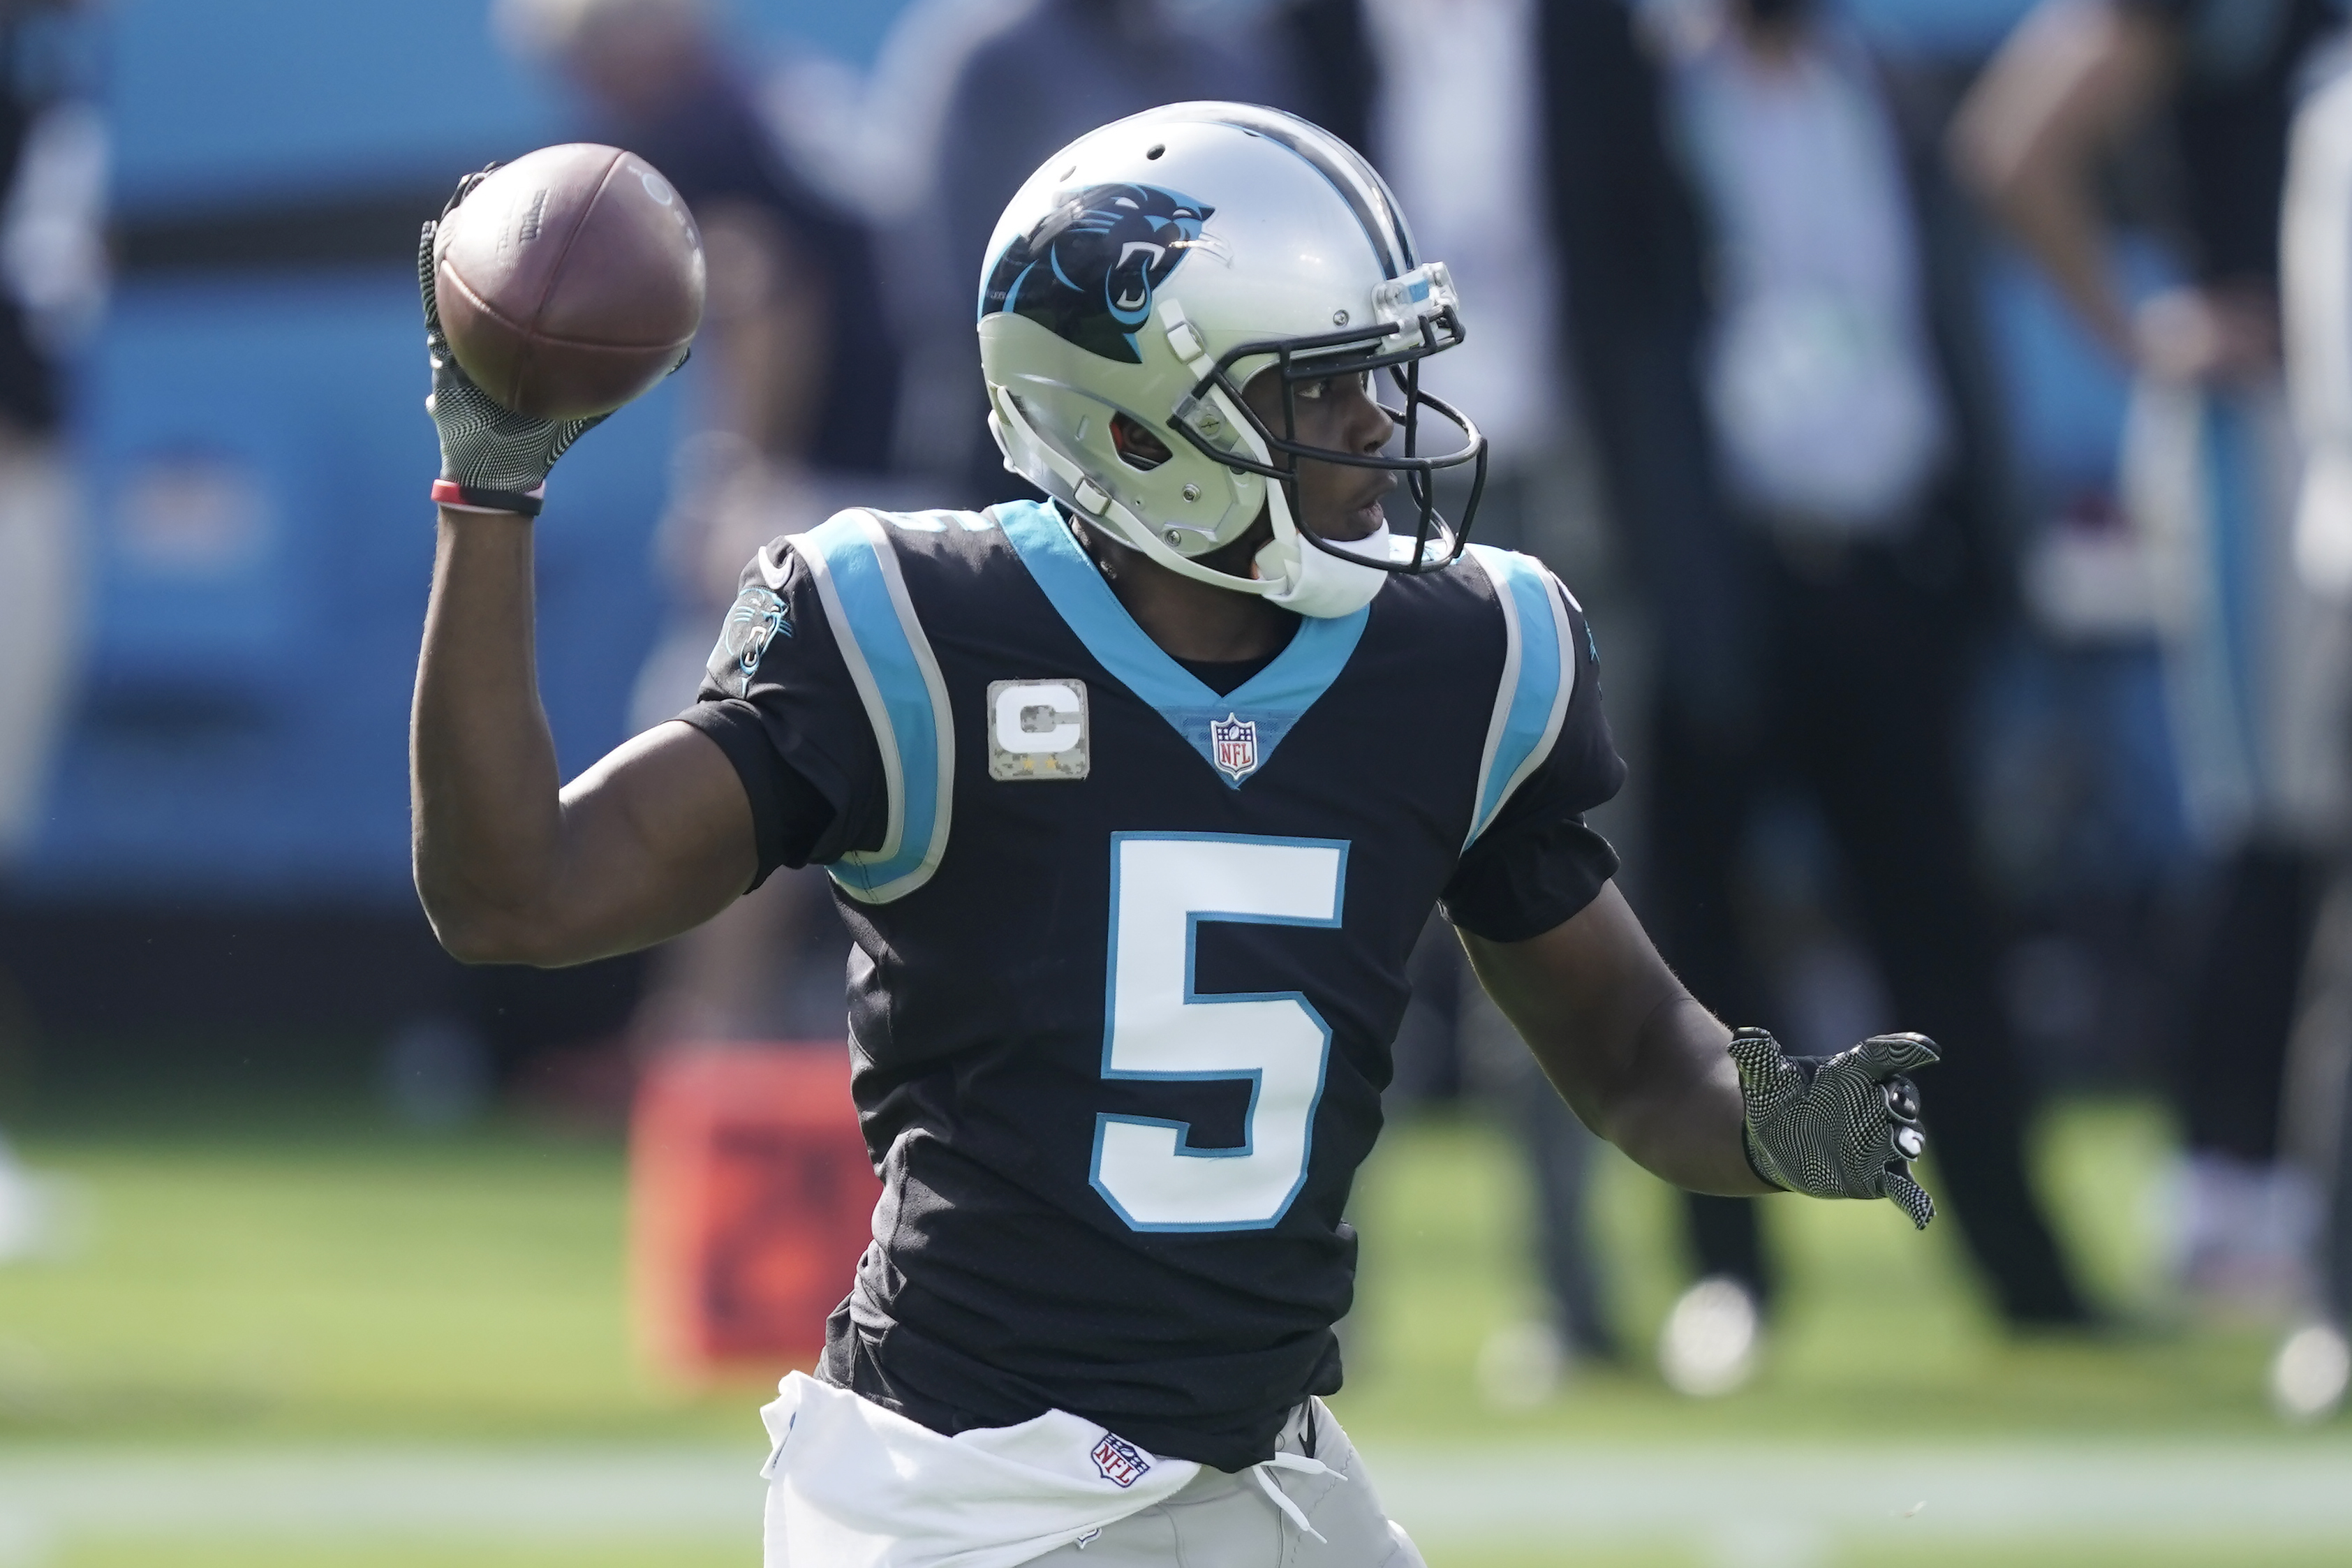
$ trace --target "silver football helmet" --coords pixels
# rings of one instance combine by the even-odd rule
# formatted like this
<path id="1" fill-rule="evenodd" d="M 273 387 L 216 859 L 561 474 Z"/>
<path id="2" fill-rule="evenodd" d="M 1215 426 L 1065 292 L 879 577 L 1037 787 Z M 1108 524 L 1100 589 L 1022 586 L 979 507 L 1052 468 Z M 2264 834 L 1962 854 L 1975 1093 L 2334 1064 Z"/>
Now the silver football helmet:
<path id="1" fill-rule="evenodd" d="M 1369 602 L 1391 574 L 1440 570 L 1459 557 L 1486 479 L 1486 442 L 1465 416 L 1419 389 L 1419 361 L 1463 341 L 1459 304 L 1444 264 L 1422 261 L 1392 195 L 1371 166 L 1337 137 L 1286 112 L 1233 102 L 1192 102 L 1149 110 L 1094 131 L 1051 157 L 1013 197 L 990 240 L 981 282 L 979 332 L 993 431 L 1008 465 L 1109 535 L 1177 572 L 1316 616 L 1347 615 Z M 1381 531 L 1364 540 L 1328 541 L 1298 526 L 1292 482 L 1302 459 L 1397 472 L 1418 513 L 1411 539 Z M 1367 372 L 1386 377 L 1399 395 L 1392 452 L 1372 455 L 1306 446 L 1296 440 L 1296 399 L 1309 384 Z M 1238 539 L 1266 511 L 1274 531 L 1244 579 L 1198 560 Z M 1268 366 L 1279 371 L 1283 392 L 1281 428 L 1256 416 L 1241 389 Z M 1438 514 L 1434 474 L 1465 464 L 1473 468 L 1469 499 L 1457 523 Z M 1139 458 L 1112 434 L 1120 416 L 1165 445 L 1167 459 Z M 1438 457 L 1420 451 L 1427 411 L 1458 429 L 1461 444 Z"/>

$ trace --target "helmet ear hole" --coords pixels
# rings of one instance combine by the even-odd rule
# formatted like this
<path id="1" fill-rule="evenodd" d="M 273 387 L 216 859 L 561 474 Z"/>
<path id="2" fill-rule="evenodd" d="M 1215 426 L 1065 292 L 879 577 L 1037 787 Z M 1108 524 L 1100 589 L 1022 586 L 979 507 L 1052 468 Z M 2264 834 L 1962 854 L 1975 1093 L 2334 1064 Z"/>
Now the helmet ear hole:
<path id="1" fill-rule="evenodd" d="M 1109 431 L 1114 447 L 1124 464 L 1141 471 L 1150 471 L 1171 459 L 1172 453 L 1166 444 L 1148 428 L 1124 413 L 1114 414 L 1109 423 Z"/>

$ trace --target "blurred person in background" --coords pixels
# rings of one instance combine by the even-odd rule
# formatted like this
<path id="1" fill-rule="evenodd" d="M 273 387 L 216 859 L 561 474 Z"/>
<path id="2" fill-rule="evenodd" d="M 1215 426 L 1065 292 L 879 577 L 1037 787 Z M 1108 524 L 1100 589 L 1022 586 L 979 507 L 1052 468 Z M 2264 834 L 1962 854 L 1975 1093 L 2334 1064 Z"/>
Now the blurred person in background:
<path id="1" fill-rule="evenodd" d="M 2293 121 L 2284 205 L 2281 264 L 2284 359 L 2304 468 L 2293 543 L 2296 567 L 2311 588 L 2338 608 L 2352 601 L 2352 50 L 2330 50 Z M 2338 856 L 2315 931 L 2290 1040 L 2281 1130 L 2281 1151 L 2315 1186 L 2319 1206 L 2309 1293 L 2270 1367 L 2270 1391 L 2278 1411 L 2293 1420 L 2315 1420 L 2341 1408 L 2352 1370 L 2352 1140 L 2345 1136 L 2352 1110 L 2352 863 Z"/>
<path id="2" fill-rule="evenodd" d="M 500 30 L 520 50 L 554 65 L 588 100 L 595 135 L 626 146 L 660 169 L 687 200 L 703 232 L 709 276 L 706 325 L 697 345 L 691 404 L 675 460 L 672 501 L 655 536 L 655 559 L 668 591 L 667 626 L 640 676 L 630 715 L 636 730 L 666 721 L 698 685 L 709 650 L 709 630 L 734 600 L 740 561 L 770 537 L 814 526 L 848 500 L 900 500 L 887 480 L 899 360 L 881 295 L 876 241 L 863 213 L 849 210 L 802 171 L 762 112 L 760 80 L 719 28 L 709 0 L 499 0 Z M 838 966 L 848 943 L 828 907 L 820 876 L 786 875 L 667 952 L 653 974 L 635 1030 L 647 1041 L 774 1037 L 837 1033 Z"/>
<path id="3" fill-rule="evenodd" d="M 2218 871 L 2187 1023 L 2179 1095 L 2188 1150 L 2176 1247 L 2180 1280 L 2195 1294 L 2225 1305 L 2272 1310 L 2296 1291 L 2315 1210 L 2306 1179 L 2279 1158 L 2279 1109 L 2287 1038 L 2327 864 L 2342 849 L 2352 788 L 2344 760 L 2347 641 L 2344 617 L 2297 566 L 2294 538 L 2300 462 L 2287 411 L 2278 322 L 2281 203 L 2296 81 L 2315 46 L 2340 25 L 2333 0 L 2047 0 L 2019 26 L 1973 89 L 1953 130 L 1957 163 L 2049 276 L 2082 321 L 2137 378 L 2123 461 L 2126 510 L 2162 567 L 2169 613 L 2165 658 L 2168 707 L 2192 823 Z M 2111 261 L 2119 227 L 2107 199 L 2107 180 L 2131 152 L 2152 153 L 2169 196 L 2163 215 L 2189 280 L 2134 304 Z"/>
<path id="4" fill-rule="evenodd" d="M 103 231 L 109 157 L 105 124 L 79 68 L 84 63 L 70 1 L 6 0 L 0 4 L 0 889 L 37 832 L 41 803 L 73 679 L 82 632 L 82 513 L 64 440 L 68 400 L 64 361 L 99 319 L 110 279 Z M 0 1260 L 37 1247 L 42 1228 L 38 1189 L 0 1141 Z M 0 954 L 0 1050 L 8 1047 L 19 1006 L 5 954 Z"/>
<path id="5" fill-rule="evenodd" d="M 1922 226 L 1939 187 L 1857 46 L 1801 0 L 1630 7 L 1614 0 L 1305 0 L 1285 11 L 1310 113 L 1361 142 L 1462 267 L 1463 288 L 1502 332 L 1474 333 L 1442 372 L 1478 380 L 1498 468 L 1480 537 L 1599 565 L 1579 519 L 1573 432 L 1589 427 L 1614 520 L 1654 626 L 1674 628 L 1637 667 L 1649 710 L 1646 857 L 1635 884 L 1670 958 L 1696 993 L 1762 1016 L 1787 1012 L 1771 972 L 1787 955 L 1748 909 L 1742 850 L 1764 807 L 1792 784 L 1813 795 L 1844 862 L 1895 1005 L 1967 1042 L 1959 1091 L 1938 1107 L 1963 1230 L 2013 1324 L 2069 1324 L 2086 1317 L 2023 1173 L 2023 1087 L 1993 987 L 1990 919 L 1974 878 L 1956 740 L 1972 633 L 2003 605 L 1995 480 L 1958 323 L 1939 310 L 1964 280 L 1929 273 Z M 1670 1321 L 1668 1362 L 1691 1363 L 1689 1386 L 1732 1387 L 1748 1373 L 1772 1280 L 1748 1202 L 1696 1197 L 1689 1213 L 1701 1283 Z M 1546 1273 L 1569 1347 L 1604 1354 L 1610 1342 L 1582 1216 L 1582 1141 L 1529 1103 Z M 1867 791 L 1895 772 L 1924 785 L 1897 816 Z M 1564 334 L 1576 385 L 1550 383 L 1543 361 Z M 1458 44 L 1440 63 L 1414 43 L 1439 31 Z"/>
<path id="6" fill-rule="evenodd" d="M 1696 994 L 1799 1030 L 1781 932 L 1759 910 L 1750 868 L 1763 816 L 1795 806 L 1819 826 L 1892 1009 L 1937 1027 L 1953 1047 L 1937 1110 L 1941 1158 L 1960 1226 L 2008 1323 L 2021 1328 L 2082 1324 L 2088 1317 L 2027 1179 L 2021 1140 L 2027 1091 L 1995 987 L 1992 920 L 1977 879 L 1958 742 L 1972 647 L 2008 598 L 1997 528 L 1995 466 L 1985 447 L 1957 279 L 1937 269 L 1967 255 L 1945 232 L 1935 175 L 1861 46 L 1826 9 L 1802 0 L 1703 0 L 1631 13 L 1608 0 L 1569 0 L 1551 26 L 1555 210 L 1568 271 L 1570 342 L 1614 509 L 1661 628 L 1648 747 L 1649 852 L 1641 892 L 1664 952 Z M 1700 1281 L 1670 1315 L 1660 1350 L 1671 1378 L 1696 1393 L 1736 1387 L 1750 1371 L 1774 1282 L 1750 1203 L 1695 1196 L 1688 1211 Z M 1899 805 L 1881 787 L 1895 776 L 1907 784 Z"/>
<path id="7" fill-rule="evenodd" d="M 96 322 L 108 289 L 104 230 L 107 153 L 105 123 L 75 72 L 68 26 L 75 5 L 0 0 L 0 874 L 31 839 L 79 639 L 79 511 L 62 441 L 66 398 L 61 361 Z"/>
<path id="8" fill-rule="evenodd" d="M 1579 586 L 1580 601 L 1612 651 L 1635 642 L 1616 634 L 1634 610 L 1613 582 L 1591 466 L 1561 357 L 1564 280 L 1545 201 L 1547 128 L 1539 0 L 1299 0 L 1276 15 L 1297 65 L 1301 111 L 1365 152 L 1413 216 L 1416 244 L 1447 261 L 1480 327 L 1425 374 L 1430 390 L 1459 407 L 1477 409 L 1492 454 L 1487 483 L 1475 515 L 1478 542 L 1535 554 Z M 1481 1360 L 1482 1384 L 1503 1403 L 1541 1400 L 1576 1359 L 1613 1360 L 1619 1352 L 1587 1217 L 1590 1165 L 1598 1142 L 1556 1095 L 1544 1093 L 1531 1060 L 1473 977 L 1451 929 L 1433 919 L 1413 960 L 1414 1003 L 1398 1041 L 1398 1088 L 1407 1097 L 1443 1091 L 1456 1078 L 1491 1092 L 1510 1114 L 1528 1157 L 1549 1318 L 1500 1331 Z M 1640 692 L 1615 663 L 1609 690 L 1623 711 L 1639 711 Z M 1459 516 L 1465 486 L 1448 487 L 1447 515 Z M 1634 837 L 1621 816 L 1602 824 L 1621 843 Z M 1619 728 L 1619 743 L 1639 767 L 1639 743 Z"/>
<path id="9" fill-rule="evenodd" d="M 944 0 L 914 6 L 900 19 L 889 49 L 905 96 L 887 98 L 881 111 L 920 125 L 925 142 L 914 163 L 924 195 L 899 202 L 908 216 L 893 247 L 905 258 L 892 281 L 915 374 L 901 421 L 903 467 L 945 483 L 958 507 L 1034 497 L 1034 489 L 1006 469 L 986 430 L 973 332 L 970 258 L 981 254 L 1003 205 L 1043 159 L 1098 124 L 1159 105 L 1211 99 L 1286 105 L 1292 90 L 1256 21 L 1245 15 L 1228 16 L 1213 29 L 1168 0 Z"/>

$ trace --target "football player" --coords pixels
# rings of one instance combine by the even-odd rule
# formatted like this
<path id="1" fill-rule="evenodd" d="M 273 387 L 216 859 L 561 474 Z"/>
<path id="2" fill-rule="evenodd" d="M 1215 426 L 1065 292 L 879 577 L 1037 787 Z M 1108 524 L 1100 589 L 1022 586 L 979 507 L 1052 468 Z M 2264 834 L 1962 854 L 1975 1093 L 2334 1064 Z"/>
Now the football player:
<path id="1" fill-rule="evenodd" d="M 1352 1176 L 1375 1141 L 1410 950 L 1433 902 L 1455 923 L 1479 973 L 1581 1119 L 1661 1177 L 1703 1192 L 1891 1198 L 1924 1227 L 1933 1206 L 1908 1173 L 1924 1143 L 1908 1070 L 1936 1057 L 1919 1036 L 1881 1037 L 1826 1060 L 1788 1058 L 1762 1031 L 1726 1029 L 1664 966 L 1612 881 L 1617 858 L 1582 816 L 1620 785 L 1589 633 L 1574 597 L 1536 560 L 1473 544 L 1435 509 L 1435 475 L 1485 463 L 1470 420 L 1420 392 L 1419 362 L 1462 341 L 1465 316 L 1444 265 L 1423 258 L 1381 179 L 1338 138 L 1272 110 L 1194 102 L 1118 121 L 1055 154 L 1013 198 L 982 261 L 979 326 L 994 432 L 1008 462 L 1052 498 L 976 512 L 843 513 L 753 559 L 695 706 L 561 785 L 532 673 L 531 520 L 550 466 L 583 427 L 530 421 L 492 405 L 454 363 L 425 298 L 446 501 L 412 728 L 416 883 L 441 941 L 467 961 L 565 965 L 661 942 L 710 917 L 780 866 L 825 865 L 853 936 L 848 1027 L 856 1102 L 886 1192 L 816 1376 L 791 1375 L 770 1407 L 768 1563 L 834 1568 L 1033 1563 L 1418 1564 L 1321 1399 L 1341 1385 L 1334 1322 L 1349 1309 L 1357 1238 L 1342 1218 Z"/>

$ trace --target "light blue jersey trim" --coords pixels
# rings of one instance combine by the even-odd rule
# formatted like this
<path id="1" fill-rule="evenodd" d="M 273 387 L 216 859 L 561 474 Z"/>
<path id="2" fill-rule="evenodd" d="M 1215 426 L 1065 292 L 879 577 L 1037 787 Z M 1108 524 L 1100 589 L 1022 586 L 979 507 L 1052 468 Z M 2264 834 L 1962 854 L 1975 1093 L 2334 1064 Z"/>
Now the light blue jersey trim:
<path id="1" fill-rule="evenodd" d="M 883 764 L 887 800 L 885 840 L 876 851 L 847 853 L 827 869 L 845 892 L 864 903 L 889 902 L 920 888 L 936 872 L 949 839 L 952 797 L 954 731 L 943 679 L 908 596 L 892 542 L 874 513 L 850 510 L 789 541 L 803 560 L 873 729 Z"/>
<path id="2" fill-rule="evenodd" d="M 1465 849 L 1488 827 L 1512 794 L 1549 756 L 1564 721 L 1576 680 L 1575 655 L 1561 590 L 1540 563 L 1522 554 L 1473 543 L 1466 552 L 1494 584 L 1506 630 L 1506 656 L 1478 777 L 1475 806 Z"/>
<path id="3" fill-rule="evenodd" d="M 999 525 L 1058 614 L 1110 674 L 1161 715 L 1213 769 L 1216 765 L 1210 724 L 1231 716 L 1256 722 L 1259 771 L 1294 725 L 1333 683 L 1354 652 L 1369 617 L 1369 607 L 1341 618 L 1306 618 L 1290 643 L 1268 666 L 1231 694 L 1220 697 L 1153 642 L 1128 615 L 1058 514 L 1045 502 L 1021 502 L 993 508 Z M 1218 776 L 1236 789 L 1255 773 L 1235 777 L 1221 771 Z"/>

